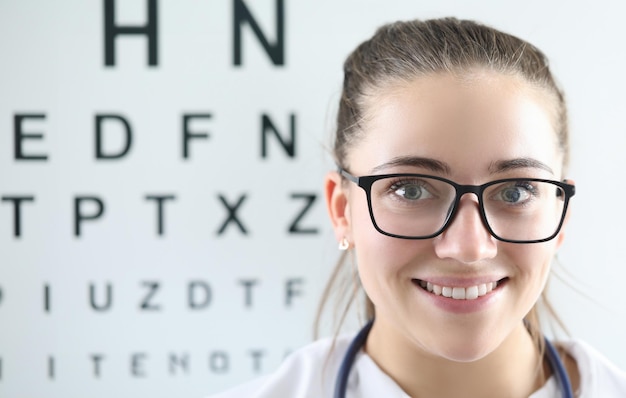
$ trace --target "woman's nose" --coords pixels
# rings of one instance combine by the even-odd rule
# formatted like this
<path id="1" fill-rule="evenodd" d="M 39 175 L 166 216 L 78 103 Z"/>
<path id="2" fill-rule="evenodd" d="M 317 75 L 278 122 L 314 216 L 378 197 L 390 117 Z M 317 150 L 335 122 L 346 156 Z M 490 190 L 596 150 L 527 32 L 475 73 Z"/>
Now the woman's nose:
<path id="1" fill-rule="evenodd" d="M 475 195 L 465 195 L 461 199 L 451 222 L 441 235 L 435 238 L 435 251 L 438 257 L 454 259 L 463 263 L 469 264 L 492 258 L 497 254 L 497 241 L 489 232 L 482 219 L 480 212 L 478 200 Z"/>

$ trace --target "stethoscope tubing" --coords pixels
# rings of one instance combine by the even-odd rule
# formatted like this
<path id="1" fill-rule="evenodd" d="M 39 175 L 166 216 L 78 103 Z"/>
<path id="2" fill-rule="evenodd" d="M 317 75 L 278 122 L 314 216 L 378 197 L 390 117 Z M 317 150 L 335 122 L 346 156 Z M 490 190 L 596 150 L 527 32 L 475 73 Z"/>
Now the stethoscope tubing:
<path id="1" fill-rule="evenodd" d="M 334 398 L 345 398 L 347 390 L 347 385 L 350 371 L 354 363 L 357 354 L 365 344 L 365 342 L 373 325 L 373 320 L 371 320 L 363 327 L 351 342 L 340 366 L 338 373 L 334 394 Z"/>
<path id="2" fill-rule="evenodd" d="M 364 346 L 370 331 L 373 325 L 373 320 L 371 320 L 361 329 L 351 342 L 339 368 L 333 398 L 345 398 L 349 376 L 357 355 Z M 548 339 L 544 337 L 548 362 L 553 372 L 556 381 L 563 398 L 574 398 L 574 396 L 569 378 L 564 365 L 554 346 Z"/>

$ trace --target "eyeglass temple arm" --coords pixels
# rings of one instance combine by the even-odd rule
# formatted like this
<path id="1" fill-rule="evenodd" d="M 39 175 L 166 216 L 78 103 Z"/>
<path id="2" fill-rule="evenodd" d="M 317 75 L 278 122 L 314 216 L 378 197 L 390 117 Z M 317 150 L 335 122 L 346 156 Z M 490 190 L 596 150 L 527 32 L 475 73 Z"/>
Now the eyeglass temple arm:
<path id="1" fill-rule="evenodd" d="M 564 186 L 562 187 L 563 191 L 557 189 L 557 194 L 556 192 L 557 197 L 566 195 L 567 196 L 571 198 L 571 197 L 575 195 L 576 191 L 575 186 L 567 183 L 563 181 Z"/>
<path id="2" fill-rule="evenodd" d="M 353 182 L 357 184 L 359 183 L 359 178 L 354 176 L 344 169 L 342 167 L 338 166 L 337 169 L 338 173 L 342 176 Z"/>

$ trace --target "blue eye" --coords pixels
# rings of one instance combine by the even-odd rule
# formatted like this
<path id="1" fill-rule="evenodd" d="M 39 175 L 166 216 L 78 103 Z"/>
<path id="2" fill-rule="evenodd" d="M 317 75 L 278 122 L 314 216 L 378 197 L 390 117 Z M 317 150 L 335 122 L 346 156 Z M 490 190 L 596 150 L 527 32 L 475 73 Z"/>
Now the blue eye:
<path id="1" fill-rule="evenodd" d="M 510 185 L 502 187 L 502 189 L 498 191 L 497 195 L 498 199 L 511 204 L 517 204 L 526 202 L 534 197 L 537 193 L 535 187 L 531 184 L 527 182 L 516 182 L 515 185 Z"/>
<path id="2" fill-rule="evenodd" d="M 395 193 L 401 196 L 406 199 L 412 200 L 416 200 L 421 198 L 424 192 L 422 187 L 415 185 L 406 185 L 396 190 Z"/>
<path id="3" fill-rule="evenodd" d="M 520 189 L 516 188 L 514 189 L 510 188 L 505 190 L 504 190 L 501 195 L 503 200 L 504 200 L 508 202 L 515 203 L 519 201 L 522 197 L 523 193 Z"/>
<path id="4" fill-rule="evenodd" d="M 409 201 L 416 201 L 422 199 L 426 199 L 434 197 L 429 190 L 425 186 L 425 182 L 417 181 L 398 181 L 393 183 L 389 190 L 400 198 Z"/>

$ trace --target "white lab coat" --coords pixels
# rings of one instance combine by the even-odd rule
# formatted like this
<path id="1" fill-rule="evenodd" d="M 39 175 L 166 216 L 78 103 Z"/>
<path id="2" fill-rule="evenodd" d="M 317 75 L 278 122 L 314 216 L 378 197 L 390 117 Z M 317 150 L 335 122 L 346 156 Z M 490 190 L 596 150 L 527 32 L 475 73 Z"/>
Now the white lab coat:
<path id="1" fill-rule="evenodd" d="M 332 398 L 336 378 L 340 364 L 353 336 L 345 335 L 337 338 L 333 348 L 333 339 L 326 339 L 315 342 L 291 354 L 275 372 L 233 389 L 209 398 Z M 599 353 L 588 345 L 578 340 L 570 340 L 559 343 L 576 359 L 581 376 L 580 390 L 575 396 L 582 398 L 626 398 L 626 372 L 618 369 Z M 393 380 L 381 370 L 367 354 L 361 351 L 357 356 L 350 374 L 346 398 L 410 398 Z M 560 398 L 561 394 L 553 377 L 546 384 L 528 398 Z"/>

